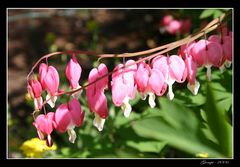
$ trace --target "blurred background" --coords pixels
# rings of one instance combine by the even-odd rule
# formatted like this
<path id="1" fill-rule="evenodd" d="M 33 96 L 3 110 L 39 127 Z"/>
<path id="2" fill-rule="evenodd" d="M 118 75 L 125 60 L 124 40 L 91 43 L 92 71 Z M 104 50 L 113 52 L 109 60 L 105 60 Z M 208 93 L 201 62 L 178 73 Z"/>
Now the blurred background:
<path id="1" fill-rule="evenodd" d="M 213 19 L 224 13 L 226 9 L 147 9 L 17 9 L 8 9 L 8 139 L 8 158 L 38 157 L 47 158 L 92 158 L 96 157 L 119 158 L 144 158 L 213 157 L 232 157 L 229 148 L 229 143 L 225 143 L 225 148 L 218 149 L 220 139 L 214 135 L 221 132 L 212 132 L 205 117 L 205 113 L 208 109 L 206 101 L 208 97 L 205 73 L 205 69 L 199 68 L 198 78 L 201 84 L 198 96 L 193 96 L 190 91 L 186 89 L 186 84 L 174 84 L 175 101 L 168 101 L 165 96 L 159 97 L 156 108 L 150 109 L 146 101 L 141 101 L 139 97 L 132 101 L 133 110 L 129 119 L 124 118 L 120 109 L 111 104 L 110 92 L 107 93 L 110 116 L 106 121 L 103 132 L 99 132 L 92 126 L 93 116 L 89 112 L 84 92 L 80 98 L 80 101 L 86 114 L 85 122 L 81 128 L 76 128 L 77 134 L 77 143 L 71 144 L 68 140 L 68 134 L 53 133 L 54 149 L 50 150 L 47 148 L 43 149 L 44 143 L 32 139 L 37 137 L 36 129 L 32 125 L 33 119 L 31 115 L 33 108 L 33 103 L 27 93 L 26 76 L 39 58 L 51 52 L 71 50 L 94 51 L 100 53 L 121 53 L 141 51 L 152 48 L 181 39 L 188 35 L 197 31 Z M 222 75 L 217 69 L 213 70 L 213 76 L 212 87 L 217 95 L 216 99 L 220 106 L 224 106 L 224 118 L 228 124 L 223 123 L 224 128 L 232 125 L 232 69 L 228 68 Z M 65 69 L 70 56 L 65 54 L 49 58 L 49 63 L 57 68 L 60 74 L 61 88 L 68 88 L 69 84 L 65 76 Z M 81 85 L 86 82 L 90 70 L 98 64 L 96 56 L 78 55 L 78 60 L 83 70 L 80 83 Z M 111 71 L 117 63 L 121 63 L 123 59 L 101 59 Z M 179 22 L 175 27 L 167 27 L 162 19 L 169 15 Z M 64 96 L 57 103 L 65 102 Z M 231 20 L 226 24 L 231 29 Z M 173 50 L 170 54 L 176 54 L 178 50 Z M 220 34 L 217 30 L 212 34 Z M 233 134 L 228 131 L 229 137 Z M 47 108 L 49 112 L 52 108 Z"/>

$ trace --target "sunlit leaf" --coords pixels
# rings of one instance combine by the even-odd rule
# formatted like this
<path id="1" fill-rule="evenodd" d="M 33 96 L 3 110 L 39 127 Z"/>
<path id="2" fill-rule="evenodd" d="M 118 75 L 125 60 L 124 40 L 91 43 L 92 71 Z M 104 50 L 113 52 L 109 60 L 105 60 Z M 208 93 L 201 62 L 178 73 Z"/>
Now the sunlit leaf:
<path id="1" fill-rule="evenodd" d="M 218 141 L 219 142 L 219 146 L 223 154 L 227 155 L 228 156 L 232 156 L 232 128 L 230 124 L 226 121 L 224 109 L 217 105 L 215 95 L 212 90 L 210 83 L 208 83 L 207 90 L 208 94 L 207 95 L 206 110 L 207 120 L 209 127 Z"/>
<path id="2" fill-rule="evenodd" d="M 163 116 L 148 117 L 144 119 L 134 122 L 133 127 L 134 131 L 140 136 L 147 138 L 154 139 L 162 141 L 166 141 L 169 145 L 178 149 L 195 155 L 200 152 L 207 152 L 209 155 L 209 157 L 224 157 L 224 155 L 220 153 L 217 149 L 216 145 L 210 143 L 204 136 L 200 129 L 200 122 L 192 111 L 177 103 L 173 101 L 169 101 L 169 100 L 165 98 L 161 98 L 160 103 L 161 107 L 162 108 L 158 111 L 163 113 Z"/>
<path id="3" fill-rule="evenodd" d="M 141 152 L 153 152 L 158 153 L 163 149 L 166 144 L 166 142 L 154 141 L 150 141 L 138 142 L 132 141 L 128 141 L 126 142 L 127 146 L 128 146 L 132 147 L 136 149 Z"/>

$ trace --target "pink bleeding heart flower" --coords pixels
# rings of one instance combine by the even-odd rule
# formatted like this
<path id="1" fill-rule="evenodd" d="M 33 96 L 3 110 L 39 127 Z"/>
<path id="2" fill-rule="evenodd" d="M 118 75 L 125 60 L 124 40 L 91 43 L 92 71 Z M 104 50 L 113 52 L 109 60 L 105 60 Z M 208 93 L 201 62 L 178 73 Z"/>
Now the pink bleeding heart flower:
<path id="1" fill-rule="evenodd" d="M 66 68 L 66 75 L 68 80 L 69 80 L 71 88 L 74 90 L 80 88 L 81 86 L 79 84 L 79 78 L 80 80 L 82 70 L 80 65 L 79 64 L 75 55 L 72 55 L 72 57 L 68 63 L 67 67 Z M 73 93 L 73 97 L 78 98 L 80 96 L 81 92 L 82 91 L 77 91 L 79 92 Z"/>
<path id="2" fill-rule="evenodd" d="M 28 84 L 27 88 L 29 93 L 31 97 L 34 101 L 35 110 L 41 110 L 43 102 L 43 100 L 41 96 L 42 91 L 42 87 L 39 81 L 34 79 L 33 79 L 29 81 Z"/>
<path id="3" fill-rule="evenodd" d="M 185 68 L 185 64 L 181 57 L 174 55 L 168 57 L 161 55 L 156 57 L 152 60 L 152 68 L 157 69 L 159 69 L 162 73 L 164 77 L 165 82 L 168 86 L 168 93 L 167 95 L 170 100 L 171 100 L 174 98 L 174 94 L 172 90 L 172 85 L 176 82 L 180 83 L 184 82 L 187 76 L 187 69 Z"/>
<path id="4" fill-rule="evenodd" d="M 135 99 L 136 87 L 134 79 L 134 76 L 137 69 L 137 65 L 136 65 L 134 60 L 128 60 L 125 65 L 126 66 L 125 69 L 123 64 L 119 64 L 114 68 L 114 72 L 112 75 L 112 79 L 111 83 L 112 89 L 112 97 L 113 103 L 117 106 L 121 106 L 122 109 L 125 117 L 129 117 L 130 114 L 132 109 L 130 103 L 129 105 L 129 100 Z"/>
<path id="5" fill-rule="evenodd" d="M 51 147 L 53 144 L 51 136 L 51 134 L 54 128 L 53 126 L 54 122 L 53 120 L 54 114 L 54 112 L 49 112 L 49 113 L 45 115 L 43 114 L 38 115 L 38 116 L 33 124 L 36 128 L 37 129 L 38 137 L 42 140 L 44 139 L 44 135 L 47 135 L 47 141 L 46 139 L 47 146 Z"/>
<path id="6" fill-rule="evenodd" d="M 147 64 L 144 62 L 142 62 L 138 64 L 138 68 L 135 74 L 135 83 L 136 81 L 138 91 L 143 100 L 145 100 L 147 95 L 149 95 L 149 101 L 148 101 L 151 108 L 154 108 L 156 104 L 155 101 L 155 93 L 157 96 L 161 96 L 165 93 L 166 89 L 166 85 L 164 82 L 164 77 L 161 71 L 158 69 L 157 68 L 153 69 Z"/>
<path id="7" fill-rule="evenodd" d="M 198 66 L 202 66 L 204 65 L 207 69 L 207 79 L 210 80 L 211 80 L 211 66 L 218 67 L 222 64 L 221 63 L 223 55 L 222 53 L 222 49 L 219 43 L 214 42 L 206 40 L 200 40 L 192 47 L 191 52 L 193 59 L 198 65 Z"/>
<path id="8" fill-rule="evenodd" d="M 59 84 L 59 75 L 57 71 L 53 66 L 49 66 L 44 63 L 41 63 L 39 67 L 39 69 L 40 81 L 42 86 L 48 93 L 47 97 L 46 95 L 46 101 L 47 99 L 49 105 L 53 108 L 55 106 L 55 102 L 57 99 L 56 93 L 58 92 Z M 49 101 L 48 99 L 50 99 Z"/>
<path id="9" fill-rule="evenodd" d="M 187 56 L 185 60 L 185 64 L 187 69 L 187 77 L 188 81 L 187 88 L 195 95 L 197 95 L 200 85 L 200 84 L 196 79 L 197 70 L 197 66 L 195 62 L 193 60 L 192 56 L 190 55 L 188 56 Z"/>
<path id="10" fill-rule="evenodd" d="M 94 68 L 90 71 L 88 79 L 88 82 L 89 84 L 95 82 L 94 84 L 88 86 L 86 90 L 87 100 L 88 98 L 88 104 L 90 111 L 95 113 L 95 117 L 93 123 L 94 126 L 100 131 L 102 131 L 106 119 L 108 115 L 107 99 L 104 93 L 104 90 L 108 88 L 108 76 L 105 76 L 108 74 L 108 70 L 106 66 L 106 65 L 101 63 L 98 67 L 99 68 Z M 97 81 L 96 81 L 98 78 L 103 78 Z"/>
<path id="11" fill-rule="evenodd" d="M 191 50 L 192 48 L 196 43 L 197 42 L 193 41 L 187 44 L 182 45 L 179 50 L 178 53 L 179 57 L 180 56 L 185 60 L 187 56 L 191 54 Z"/>
<path id="12" fill-rule="evenodd" d="M 59 131 L 61 133 L 65 133 L 67 130 L 69 137 L 69 141 L 72 143 L 74 143 L 76 138 L 76 134 L 74 130 L 75 127 L 80 127 L 82 124 L 84 119 L 85 113 L 82 111 L 80 102 L 76 99 L 74 98 L 67 104 L 61 104 L 57 109 L 54 118 L 54 126 L 58 132 Z"/>
<path id="13" fill-rule="evenodd" d="M 222 47 L 222 51 L 223 55 L 222 54 L 222 59 L 219 66 L 221 67 L 219 67 L 221 71 L 222 72 L 223 72 L 225 68 L 224 67 L 224 62 L 227 67 L 231 65 L 232 59 L 232 38 L 229 36 L 223 36 L 221 40 L 221 37 L 217 35 L 212 35 L 207 39 L 210 41 L 218 43 Z"/>

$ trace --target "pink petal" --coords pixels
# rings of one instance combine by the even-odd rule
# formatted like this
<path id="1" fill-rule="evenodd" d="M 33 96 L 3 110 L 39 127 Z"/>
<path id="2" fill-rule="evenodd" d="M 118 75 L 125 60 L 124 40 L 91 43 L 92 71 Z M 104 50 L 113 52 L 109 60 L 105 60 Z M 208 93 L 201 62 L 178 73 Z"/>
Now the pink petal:
<path id="1" fill-rule="evenodd" d="M 47 73 L 48 67 L 45 63 L 41 63 L 39 67 L 40 82 L 42 86 L 43 89 L 45 89 L 44 79 Z"/>
<path id="2" fill-rule="evenodd" d="M 168 60 L 169 66 L 169 75 L 178 82 L 182 82 L 184 78 L 183 75 L 184 77 L 185 64 L 181 57 L 174 55 L 172 56 L 170 56 Z"/>
<path id="3" fill-rule="evenodd" d="M 167 79 L 168 73 L 168 68 L 167 57 L 162 55 L 160 56 L 155 57 L 152 61 L 152 68 L 154 68 L 159 69 L 162 73 L 165 79 Z"/>
<path id="4" fill-rule="evenodd" d="M 94 109 L 97 114 L 102 118 L 105 119 L 108 115 L 107 99 L 103 92 L 100 92 L 96 94 L 95 99 Z"/>
<path id="5" fill-rule="evenodd" d="M 68 63 L 67 67 L 66 68 L 66 74 L 67 78 L 69 81 L 72 88 L 73 89 L 77 88 L 79 80 L 80 79 L 82 70 L 81 67 L 78 62 L 75 56 L 73 55 L 69 62 Z"/>
<path id="6" fill-rule="evenodd" d="M 71 117 L 67 104 L 62 104 L 57 108 L 54 119 L 56 127 L 57 130 L 61 133 L 62 133 L 66 132 L 68 127 L 71 122 Z"/>
<path id="7" fill-rule="evenodd" d="M 80 102 L 76 99 L 75 98 L 71 100 L 68 104 L 69 112 L 71 113 L 71 117 L 74 123 L 77 127 L 81 126 L 82 124 L 83 119 L 82 116 L 84 116 L 83 113 L 83 111 L 82 111 Z"/>
<path id="8" fill-rule="evenodd" d="M 223 39 L 224 44 L 222 46 L 224 53 L 225 57 L 226 55 L 227 60 L 232 61 L 232 38 L 229 36 L 224 36 Z"/>
<path id="9" fill-rule="evenodd" d="M 34 97 L 38 98 L 39 97 L 41 96 L 42 91 L 42 87 L 39 81 L 37 80 L 30 80 L 30 84 L 32 88 L 33 94 L 34 92 Z"/>
<path id="10" fill-rule="evenodd" d="M 207 56 L 208 60 L 208 63 L 211 63 L 213 66 L 218 67 L 221 65 L 221 62 L 223 55 L 222 49 L 219 43 L 213 42 L 210 41 L 207 46 L 208 46 L 207 54 L 208 58 Z"/>
<path id="11" fill-rule="evenodd" d="M 146 88 L 148 83 L 149 73 L 148 69 L 144 67 L 146 64 L 142 62 L 142 63 L 139 64 L 138 68 L 134 77 L 135 77 L 135 81 L 137 85 L 139 93 L 140 92 L 144 92 Z"/>
<path id="12" fill-rule="evenodd" d="M 203 64 L 206 63 L 206 44 L 209 42 L 205 40 L 201 40 L 199 41 L 193 46 L 191 50 L 191 54 L 193 58 L 193 59 L 198 65 L 199 66 L 205 65 Z"/>
<path id="13" fill-rule="evenodd" d="M 128 92 L 127 93 L 128 88 L 127 87 L 123 82 L 121 78 L 118 78 L 120 79 L 116 79 L 115 81 L 112 81 L 112 97 L 113 103 L 117 106 L 121 106 L 123 103 L 124 98 L 127 96 Z"/>
<path id="14" fill-rule="evenodd" d="M 152 69 L 151 71 L 151 75 L 148 82 L 148 87 L 147 89 L 152 91 L 157 95 L 159 96 L 161 93 L 164 83 L 164 77 L 161 71 L 157 69 Z"/>
<path id="15" fill-rule="evenodd" d="M 187 78 L 191 85 L 193 85 L 195 82 L 197 71 L 197 66 L 195 62 L 193 60 L 191 56 L 190 56 L 185 59 L 185 63 L 188 73 Z"/>
<path id="16" fill-rule="evenodd" d="M 108 76 L 106 76 L 108 74 L 108 70 L 105 64 L 101 63 L 98 67 L 98 77 L 102 77 L 105 76 L 103 79 L 99 80 L 97 84 L 98 85 L 98 89 L 104 89 L 108 88 Z"/>
<path id="17" fill-rule="evenodd" d="M 46 134 L 51 134 L 53 130 L 53 121 L 54 113 L 52 112 L 50 112 L 46 115 L 40 114 L 36 119 L 34 124 L 37 129 L 42 132 Z"/>
<path id="18" fill-rule="evenodd" d="M 27 90 L 30 95 L 32 99 L 34 99 L 34 95 L 33 90 L 30 84 L 28 84 L 27 89 Z"/>
<path id="19" fill-rule="evenodd" d="M 48 69 L 47 73 L 44 79 L 44 83 L 47 90 L 49 92 L 53 95 L 57 92 L 59 85 L 59 75 L 57 71 L 53 66 L 49 66 Z"/>

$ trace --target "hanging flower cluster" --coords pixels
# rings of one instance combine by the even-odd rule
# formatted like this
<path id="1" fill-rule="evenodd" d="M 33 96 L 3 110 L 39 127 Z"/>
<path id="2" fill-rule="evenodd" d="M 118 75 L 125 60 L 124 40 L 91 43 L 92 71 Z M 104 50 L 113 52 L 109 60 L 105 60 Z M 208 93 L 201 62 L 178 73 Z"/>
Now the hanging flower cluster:
<path id="1" fill-rule="evenodd" d="M 172 87 L 175 82 L 182 83 L 188 80 L 187 88 L 196 96 L 201 85 L 197 80 L 197 69 L 200 67 L 207 67 L 206 79 L 211 80 L 211 67 L 218 67 L 223 73 L 224 67 L 230 67 L 232 60 L 232 33 L 225 28 L 223 28 L 220 35 L 212 35 L 207 39 L 202 39 L 198 41 L 193 41 L 181 46 L 177 55 L 166 56 L 161 54 L 157 54 L 146 62 L 141 59 L 137 61 L 130 59 L 125 63 L 116 65 L 113 71 L 109 72 L 107 66 L 102 63 L 96 68 L 93 68 L 88 75 L 88 86 L 80 86 L 79 81 L 81 77 L 82 69 L 76 58 L 75 54 L 73 54 L 66 67 L 65 73 L 70 85 L 71 92 L 65 92 L 59 89 L 60 80 L 58 72 L 56 68 L 42 62 L 39 66 L 39 73 L 38 77 L 32 77 L 28 82 L 28 91 L 31 97 L 34 101 L 35 110 L 38 111 L 44 110 L 44 114 L 39 114 L 34 121 L 33 125 L 36 127 L 38 136 L 42 140 L 46 137 L 46 142 L 49 147 L 53 145 L 51 134 L 54 129 L 60 133 L 68 133 L 70 142 L 74 143 L 77 136 L 74 130 L 75 127 L 79 127 L 83 124 L 85 113 L 82 109 L 79 100 L 79 96 L 84 88 L 86 91 L 87 101 L 90 112 L 96 114 L 92 124 L 100 131 L 103 130 L 105 122 L 108 116 L 108 107 L 105 92 L 110 87 L 112 98 L 112 103 L 117 107 L 121 107 L 124 116 L 129 118 L 132 108 L 129 102 L 134 99 L 137 93 L 141 96 L 142 100 L 148 99 L 149 106 L 153 109 L 156 105 L 155 100 L 156 96 L 163 96 L 167 90 L 167 96 L 170 100 L 174 99 L 174 92 Z M 69 94 L 68 101 L 57 106 L 55 104 L 59 96 L 64 94 Z M 55 108 L 55 112 L 46 112 L 44 105 L 48 103 L 51 108 Z M 47 92 L 46 99 L 44 102 L 42 96 L 43 91 Z M 108 77 L 111 73 L 111 79 Z"/>

